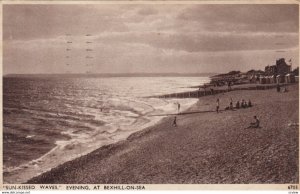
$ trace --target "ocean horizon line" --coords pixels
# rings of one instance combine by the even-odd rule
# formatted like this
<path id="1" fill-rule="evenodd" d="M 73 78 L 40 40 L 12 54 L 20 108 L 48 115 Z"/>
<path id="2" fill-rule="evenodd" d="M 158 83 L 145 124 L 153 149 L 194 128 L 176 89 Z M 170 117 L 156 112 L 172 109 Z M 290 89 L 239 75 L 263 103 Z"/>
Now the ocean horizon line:
<path id="1" fill-rule="evenodd" d="M 55 73 L 51 74 L 47 73 L 29 74 L 3 74 L 3 77 L 42 77 L 40 76 L 47 77 L 62 77 L 60 76 L 69 77 L 163 77 L 161 76 L 168 77 L 209 77 L 217 74 L 219 73 L 206 72 L 208 73 Z"/>

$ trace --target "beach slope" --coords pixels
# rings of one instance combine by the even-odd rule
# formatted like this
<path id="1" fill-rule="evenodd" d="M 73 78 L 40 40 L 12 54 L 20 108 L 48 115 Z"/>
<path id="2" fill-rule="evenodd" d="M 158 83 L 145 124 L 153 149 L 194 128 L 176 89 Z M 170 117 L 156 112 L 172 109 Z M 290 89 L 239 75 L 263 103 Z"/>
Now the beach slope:
<path id="1" fill-rule="evenodd" d="M 87 155 L 61 165 L 27 182 L 32 183 L 86 184 L 115 183 L 123 184 L 138 183 L 146 184 L 157 183 L 196 183 L 200 184 L 211 183 L 238 183 L 242 184 L 253 183 L 299 183 L 298 169 L 299 135 L 298 125 L 299 115 L 299 104 L 298 85 L 288 87 L 289 92 L 283 93 L 277 93 L 274 89 L 257 91 L 253 90 L 241 91 L 234 91 L 223 94 L 201 97 L 196 105 L 188 111 L 200 113 L 177 115 L 177 127 L 172 127 L 173 116 L 166 118 L 156 125 L 131 135 L 127 140 L 100 148 Z M 231 98 L 235 101 L 243 99 L 252 101 L 253 107 L 234 111 L 210 112 L 204 111 L 215 110 L 216 98 L 220 98 L 221 110 L 228 106 Z M 260 119 L 261 127 L 246 129 L 255 114 Z"/>

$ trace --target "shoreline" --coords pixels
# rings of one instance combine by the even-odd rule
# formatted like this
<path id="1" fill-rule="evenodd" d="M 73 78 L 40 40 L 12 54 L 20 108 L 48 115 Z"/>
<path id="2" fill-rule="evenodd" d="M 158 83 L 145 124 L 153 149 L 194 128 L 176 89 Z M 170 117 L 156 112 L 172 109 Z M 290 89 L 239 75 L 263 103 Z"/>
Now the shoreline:
<path id="1" fill-rule="evenodd" d="M 44 161 L 44 158 L 51 155 L 58 155 L 54 153 L 57 150 L 65 149 L 64 147 L 72 146 L 74 144 L 70 143 L 68 145 L 65 141 L 65 143 L 61 143 L 61 140 L 56 142 L 54 147 L 52 148 L 46 153 L 37 158 L 27 162 L 15 167 L 8 167 L 6 171 L 2 172 L 11 175 L 7 175 L 11 181 L 12 177 L 22 177 L 18 171 L 25 171 L 25 174 L 29 173 L 30 174 L 31 174 L 29 178 L 23 178 L 17 180 L 25 180 L 25 182 L 31 179 L 32 178 L 40 175 L 51 170 L 52 169 L 64 164 L 65 163 L 76 159 L 86 155 L 93 152 L 94 151 L 103 147 L 112 145 L 125 140 L 116 140 L 115 140 L 108 144 L 104 142 L 101 146 L 91 150 L 89 150 L 84 152 L 79 155 L 74 157 L 70 157 L 63 162 L 51 168 L 44 169 L 42 173 L 40 170 L 40 172 L 34 175 L 33 172 L 36 173 L 34 169 L 32 171 L 28 168 L 33 165 L 38 165 L 43 162 L 47 164 L 44 165 L 48 166 L 46 165 L 52 162 L 46 161 Z M 149 121 L 146 123 L 144 128 L 140 129 L 133 130 L 132 132 L 126 132 L 130 134 L 129 136 L 127 135 L 126 134 L 125 141 L 131 134 L 133 134 L 155 125 L 160 122 L 163 118 L 159 119 L 156 119 Z M 16 184 L 16 182 L 14 182 L 6 181 L 4 177 L 4 183 L 7 184 Z M 17 181 L 21 184 L 25 183 L 22 181 Z M 120 136 L 120 134 L 116 134 L 112 136 Z M 135 122 L 138 122 L 139 118 L 138 120 Z M 111 133 L 106 132 L 109 134 Z"/>
<path id="2" fill-rule="evenodd" d="M 159 123 L 165 118 L 168 113 L 165 115 L 160 115 L 153 118 L 152 113 L 161 113 L 165 111 L 159 109 L 151 111 L 146 117 L 142 116 L 135 121 L 134 124 L 138 124 L 140 119 L 144 120 L 148 120 L 148 122 L 143 124 L 142 129 L 137 126 L 133 130 L 125 131 L 121 134 L 114 134 L 116 135 L 111 134 L 113 137 L 118 136 L 117 140 L 110 142 L 103 142 L 99 147 L 89 150 L 83 152 L 76 156 L 71 156 L 59 163 L 55 166 L 51 165 L 52 161 L 56 158 L 49 158 L 49 161 L 44 159 L 49 156 L 56 157 L 58 161 L 60 156 L 55 152 L 66 148 L 62 148 L 68 146 L 67 142 L 59 141 L 54 144 L 57 145 L 46 153 L 39 157 L 28 162 L 12 168 L 8 168 L 4 173 L 6 174 L 4 179 L 4 183 L 9 184 L 15 183 L 17 182 L 21 184 L 35 177 L 47 172 L 56 167 L 63 165 L 63 164 L 81 157 L 91 153 L 96 150 L 100 149 L 104 147 L 119 143 L 119 142 L 126 141 L 132 134 L 138 133 Z M 196 102 L 192 103 L 184 103 L 188 107 L 182 110 L 186 110 L 190 108 L 197 103 Z M 74 144 L 70 143 L 70 147 Z M 46 167 L 44 169 L 39 166 Z M 14 182 L 11 180 L 19 180 Z M 152 116 L 152 119 L 147 118 Z M 73 150 L 65 150 L 68 151 L 75 151 Z M 97 134 L 101 136 L 101 133 Z M 171 102 L 167 102 L 170 104 Z M 109 134 L 111 133 L 106 132 Z M 125 136 L 123 137 L 120 136 Z"/>
<path id="3" fill-rule="evenodd" d="M 72 160 L 68 161 L 53 168 L 43 173 L 36 176 L 21 184 L 32 184 L 31 181 L 37 177 L 43 176 L 43 175 L 52 171 L 58 168 L 60 168 L 64 166 L 74 162 L 79 161 L 83 158 L 87 157 L 88 158 L 94 154 L 96 154 L 96 152 L 98 156 L 102 156 L 105 157 L 106 155 L 110 155 L 115 153 L 121 147 L 125 144 L 139 138 L 144 135 L 152 131 L 153 127 L 162 123 L 164 123 L 171 119 L 167 116 L 165 116 L 162 118 L 157 122 L 152 125 L 148 126 L 147 127 L 132 133 L 126 139 L 118 141 L 117 142 L 106 145 L 104 145 L 84 155 L 78 157 Z M 101 154 L 99 154 L 100 151 Z M 102 154 L 103 152 L 103 156 Z"/>
<path id="4" fill-rule="evenodd" d="M 275 132 L 280 133 L 282 123 L 270 124 L 272 131 L 270 136 L 270 132 L 268 128 L 261 130 L 256 133 L 245 131 L 240 128 L 241 123 L 235 121 L 232 123 L 235 129 L 227 128 L 232 121 L 227 119 L 236 118 L 244 122 L 248 123 L 247 119 L 251 119 L 248 114 L 244 115 L 246 119 L 240 116 L 237 112 L 241 111 L 243 114 L 250 111 L 252 117 L 257 105 L 263 119 L 269 118 L 266 108 L 275 108 L 271 106 L 264 106 L 268 102 L 262 94 L 282 100 L 279 107 L 298 121 L 298 110 L 294 115 L 289 109 L 285 109 L 284 103 L 293 103 L 297 101 L 298 107 L 298 86 L 289 86 L 293 89 L 285 94 L 281 93 L 277 94 L 274 90 L 256 91 L 235 91 L 228 94 L 218 94 L 212 97 L 205 96 L 200 98 L 199 102 L 190 107 L 187 111 L 193 111 L 201 109 L 206 110 L 213 110 L 215 97 L 226 98 L 236 95 L 254 97 L 254 95 L 265 102 L 258 105 L 254 100 L 254 107 L 248 109 L 221 113 L 217 115 L 214 113 L 209 113 L 185 115 L 179 115 L 178 128 L 171 127 L 173 117 L 162 118 L 156 125 L 148 127 L 132 134 L 125 140 L 112 144 L 103 146 L 95 150 L 88 154 L 67 162 L 52 169 L 51 170 L 29 180 L 27 183 L 58 183 L 62 184 L 75 183 L 89 184 L 104 183 L 285 183 L 297 182 L 300 179 L 296 173 L 288 169 L 289 177 L 276 166 L 281 165 L 277 160 L 275 167 L 280 171 L 279 175 L 274 172 L 264 174 L 251 167 L 258 165 L 253 155 L 270 148 L 275 152 L 278 147 L 284 150 L 284 145 L 276 145 L 275 139 L 289 137 L 296 134 L 297 139 L 298 127 L 293 129 L 293 133 L 282 136 L 273 136 Z M 240 178 L 228 174 L 228 167 L 232 171 L 237 164 L 239 172 L 247 170 L 239 163 L 244 162 L 245 157 L 250 157 L 249 160 L 252 166 L 246 163 L 248 168 L 256 172 L 256 177 L 248 173 L 244 175 L 239 174 Z M 288 151 L 292 146 L 295 150 L 287 158 L 291 159 L 292 169 L 298 168 L 297 155 L 298 145 L 293 141 L 288 140 Z M 237 157 L 237 163 L 224 156 L 220 150 L 236 158 L 232 150 L 236 150 L 243 153 L 243 157 Z M 264 163 L 264 167 L 259 166 L 259 170 L 273 169 L 268 167 L 268 161 L 274 159 L 269 156 L 266 161 L 262 160 L 259 164 Z M 257 150 L 250 146 L 256 146 L 252 141 L 256 142 L 258 138 L 260 144 L 270 143 L 267 145 L 263 145 Z M 272 113 L 271 116 L 281 119 L 284 115 Z M 271 142 L 267 139 L 263 141 L 263 134 L 273 138 Z M 247 148 L 242 150 L 234 145 L 238 143 Z M 280 153 L 276 158 L 287 160 L 281 157 L 287 153 Z M 281 95 L 288 95 L 289 99 L 282 99 Z M 201 160 L 190 160 L 190 158 L 200 158 Z M 187 134 L 185 130 L 189 130 L 193 134 Z M 197 130 L 199 123 L 199 119 L 202 126 Z M 289 108 L 295 109 L 295 106 L 289 105 Z M 214 127 L 209 122 L 216 122 Z M 158 171 L 155 176 L 152 171 Z M 228 142 L 224 141 L 224 134 L 226 138 Z M 182 148 L 178 146 L 171 147 L 180 144 Z M 187 161 L 181 159 L 187 157 Z M 207 169 L 214 171 L 209 173 Z M 217 173 L 219 178 L 214 177 Z M 182 173 L 178 174 L 177 169 Z M 223 115 L 227 118 L 219 117 Z M 259 156 L 264 158 L 264 154 Z M 156 168 L 161 170 L 161 172 L 156 170 Z M 201 169 L 201 173 L 196 169 Z M 74 176 L 79 173 L 79 177 Z M 203 115 L 199 118 L 197 115 Z M 228 165 L 222 165 L 222 162 Z M 127 172 L 123 172 L 125 168 Z M 195 149 L 197 146 L 199 150 Z"/>

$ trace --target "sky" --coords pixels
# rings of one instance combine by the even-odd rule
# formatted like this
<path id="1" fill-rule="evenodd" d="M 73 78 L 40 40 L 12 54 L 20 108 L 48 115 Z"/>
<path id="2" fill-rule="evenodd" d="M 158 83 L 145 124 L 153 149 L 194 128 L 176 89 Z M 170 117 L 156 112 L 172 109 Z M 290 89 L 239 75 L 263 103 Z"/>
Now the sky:
<path id="1" fill-rule="evenodd" d="M 297 4 L 293 5 L 253 5 L 229 4 L 225 5 L 195 4 L 125 4 L 63 5 L 53 4 L 51 5 L 3 5 L 3 74 L 60 73 L 178 73 L 219 73 L 234 70 L 246 71 L 252 69 L 263 69 L 267 65 L 275 64 L 276 59 L 284 57 L 288 61 L 292 59 L 293 68 L 299 65 L 299 9 Z"/>

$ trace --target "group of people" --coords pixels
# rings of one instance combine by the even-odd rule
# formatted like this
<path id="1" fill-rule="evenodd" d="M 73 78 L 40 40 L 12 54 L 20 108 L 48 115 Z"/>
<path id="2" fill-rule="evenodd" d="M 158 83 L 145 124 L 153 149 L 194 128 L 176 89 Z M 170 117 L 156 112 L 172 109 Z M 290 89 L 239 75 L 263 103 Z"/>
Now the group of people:
<path id="1" fill-rule="evenodd" d="M 248 102 L 243 99 L 241 101 L 237 101 L 234 108 L 233 103 L 232 97 L 230 100 L 229 106 L 224 109 L 226 110 L 230 110 L 244 108 L 252 107 L 253 106 L 251 101 L 249 98 Z M 260 121 L 259 120 L 256 115 L 255 117 L 254 115 L 254 122 L 251 122 L 249 127 L 246 128 L 258 128 L 259 126 Z M 219 113 L 220 109 L 220 101 L 219 97 L 216 101 L 216 112 Z M 175 115 L 172 126 L 177 127 L 177 118 Z M 180 105 L 178 102 L 177 105 L 178 115 L 180 112 Z"/>
<path id="2" fill-rule="evenodd" d="M 240 104 L 240 101 L 237 101 L 235 109 L 236 107 L 236 109 L 243 108 L 252 107 L 252 103 L 250 99 L 249 99 L 247 103 L 243 98 Z"/>
<path id="3" fill-rule="evenodd" d="M 251 100 L 249 99 L 247 103 L 243 98 L 240 104 L 240 101 L 237 101 L 236 104 L 235 108 L 237 109 L 242 108 L 252 107 L 253 106 Z M 260 122 L 257 116 L 254 116 L 254 121 L 250 123 L 250 125 L 245 129 L 252 128 L 259 128 L 260 126 Z M 233 105 L 233 101 L 231 97 L 229 107 L 226 107 L 225 110 L 232 110 L 234 109 Z M 219 97 L 216 101 L 216 112 L 219 113 L 220 103 Z"/>
<path id="4" fill-rule="evenodd" d="M 242 100 L 241 102 L 239 101 L 236 102 L 235 107 L 233 105 L 233 101 L 231 97 L 230 101 L 229 106 L 226 107 L 225 110 L 230 110 L 244 108 L 252 107 L 252 103 L 250 99 L 249 98 L 248 102 L 243 99 Z M 216 112 L 219 113 L 220 103 L 219 97 L 216 102 Z"/>

